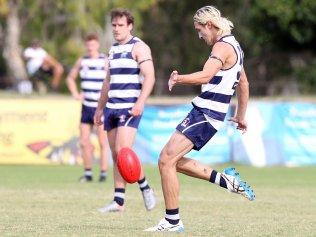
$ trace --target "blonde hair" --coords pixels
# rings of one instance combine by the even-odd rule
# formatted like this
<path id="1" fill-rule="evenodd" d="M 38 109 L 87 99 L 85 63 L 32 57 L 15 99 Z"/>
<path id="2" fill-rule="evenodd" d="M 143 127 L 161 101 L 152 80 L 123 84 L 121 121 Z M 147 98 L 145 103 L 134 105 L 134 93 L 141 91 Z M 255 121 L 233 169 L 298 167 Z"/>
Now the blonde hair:
<path id="1" fill-rule="evenodd" d="M 203 25 L 208 24 L 206 23 L 210 21 L 215 27 L 219 28 L 219 30 L 218 35 L 229 34 L 230 34 L 234 26 L 233 23 L 226 18 L 221 16 L 221 12 L 219 10 L 212 6 L 205 6 L 197 10 L 197 11 L 192 19 L 196 22 Z"/>

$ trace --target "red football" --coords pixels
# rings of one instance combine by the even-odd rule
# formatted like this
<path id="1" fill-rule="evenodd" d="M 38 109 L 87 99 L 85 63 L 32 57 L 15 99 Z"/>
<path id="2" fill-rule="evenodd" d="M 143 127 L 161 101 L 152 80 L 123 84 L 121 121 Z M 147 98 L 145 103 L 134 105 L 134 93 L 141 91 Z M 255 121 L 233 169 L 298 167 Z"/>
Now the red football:
<path id="1" fill-rule="evenodd" d="M 140 162 L 137 156 L 133 150 L 127 147 L 123 147 L 119 152 L 117 158 L 117 166 L 120 173 L 124 180 L 129 183 L 134 183 L 138 181 L 140 177 L 141 167 L 141 166 Z"/>

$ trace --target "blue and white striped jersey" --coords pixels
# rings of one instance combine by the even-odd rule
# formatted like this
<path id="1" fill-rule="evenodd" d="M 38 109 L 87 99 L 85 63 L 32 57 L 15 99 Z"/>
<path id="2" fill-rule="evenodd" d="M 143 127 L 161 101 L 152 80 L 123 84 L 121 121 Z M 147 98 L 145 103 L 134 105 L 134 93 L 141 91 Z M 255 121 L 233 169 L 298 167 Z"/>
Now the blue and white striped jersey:
<path id="1" fill-rule="evenodd" d="M 192 100 L 192 104 L 198 109 L 208 116 L 216 120 L 220 121 L 224 121 L 226 114 L 228 110 L 230 101 L 235 91 L 235 89 L 238 84 L 240 79 L 240 75 L 243 65 L 243 52 L 239 44 L 233 35 L 226 35 L 217 41 L 229 43 L 234 49 L 237 56 L 237 60 L 235 64 L 229 69 L 221 70 L 206 84 L 202 84 L 202 93 L 196 97 Z"/>
<path id="2" fill-rule="evenodd" d="M 83 104 L 89 107 L 96 107 L 100 96 L 100 92 L 102 88 L 103 82 L 106 77 L 106 57 L 103 53 L 97 58 L 91 58 L 88 56 L 84 56 L 81 60 L 80 72 L 79 73 L 81 81 L 81 89 L 84 95 L 84 99 Z"/>
<path id="3" fill-rule="evenodd" d="M 110 48 L 109 55 L 110 79 L 110 87 L 108 93 L 108 101 L 105 107 L 112 109 L 121 109 L 132 108 L 139 96 L 142 88 L 143 78 L 140 73 L 140 69 L 138 63 L 133 59 L 132 55 L 132 51 L 135 43 L 142 41 L 138 38 L 134 36 L 130 41 L 125 44 L 121 45 L 116 43 Z"/>

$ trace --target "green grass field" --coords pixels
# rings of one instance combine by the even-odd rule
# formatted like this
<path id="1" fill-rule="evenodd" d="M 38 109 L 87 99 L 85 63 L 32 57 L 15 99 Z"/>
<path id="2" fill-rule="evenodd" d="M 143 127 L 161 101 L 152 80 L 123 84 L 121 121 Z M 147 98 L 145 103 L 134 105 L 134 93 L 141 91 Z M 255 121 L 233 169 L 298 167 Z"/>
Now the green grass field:
<path id="1" fill-rule="evenodd" d="M 142 230 L 157 223 L 164 215 L 164 208 L 159 176 L 157 168 L 152 166 L 146 166 L 147 177 L 156 191 L 159 206 L 150 212 L 146 212 L 137 185 L 129 185 L 126 192 L 126 209 L 125 213 L 99 214 L 96 209 L 112 200 L 113 181 L 111 172 L 106 183 L 78 183 L 77 179 L 81 174 L 81 167 L 59 166 L 18 166 L 0 165 L 0 236 L 143 236 L 162 235 L 143 232 Z M 185 232 L 179 236 L 305 236 L 316 236 L 316 167 L 298 168 L 256 168 L 244 166 L 237 166 L 238 171 L 254 188 L 257 198 L 254 202 L 250 202 L 241 196 L 233 194 L 207 182 L 179 175 L 181 182 L 180 213 L 185 226 Z M 217 170 L 224 166 L 216 166 Z"/>

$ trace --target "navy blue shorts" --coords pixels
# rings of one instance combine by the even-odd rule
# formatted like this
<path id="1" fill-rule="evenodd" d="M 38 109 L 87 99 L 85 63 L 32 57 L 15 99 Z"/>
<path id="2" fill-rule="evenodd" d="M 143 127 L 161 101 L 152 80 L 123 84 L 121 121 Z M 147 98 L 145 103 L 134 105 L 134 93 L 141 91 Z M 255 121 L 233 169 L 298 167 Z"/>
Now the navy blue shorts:
<path id="1" fill-rule="evenodd" d="M 208 118 L 202 112 L 195 108 L 193 108 L 186 117 L 176 128 L 176 130 L 177 130 L 186 136 L 194 145 L 193 149 L 195 150 L 199 150 L 214 136 L 217 131 L 211 124 L 212 120 L 217 124 L 222 123 L 221 121 L 216 121 L 211 118 L 206 119 Z"/>
<path id="2" fill-rule="evenodd" d="M 118 127 L 123 126 L 133 127 L 137 129 L 139 125 L 142 116 L 137 116 L 135 117 L 130 115 L 128 111 L 132 109 L 131 108 L 127 109 L 115 109 L 105 108 L 104 113 L 104 130 L 109 131 L 113 129 Z"/>
<path id="3" fill-rule="evenodd" d="M 89 124 L 93 125 L 94 123 L 94 116 L 96 109 L 97 108 L 91 107 L 87 107 L 89 106 L 82 105 L 81 116 L 81 123 Z"/>

